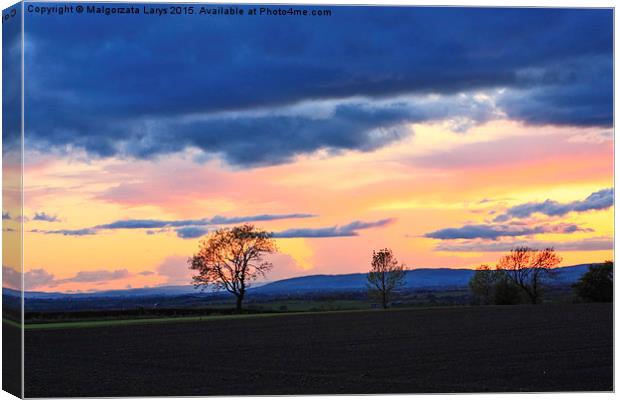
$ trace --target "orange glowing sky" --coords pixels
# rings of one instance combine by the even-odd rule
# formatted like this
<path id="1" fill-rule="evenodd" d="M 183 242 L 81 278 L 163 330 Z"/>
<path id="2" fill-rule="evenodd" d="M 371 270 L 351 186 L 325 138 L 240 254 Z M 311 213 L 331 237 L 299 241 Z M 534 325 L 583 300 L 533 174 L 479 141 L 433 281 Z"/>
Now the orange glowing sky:
<path id="1" fill-rule="evenodd" d="M 216 159 L 197 164 L 189 151 L 149 161 L 126 160 L 115 158 L 85 161 L 79 157 L 57 157 L 33 155 L 26 161 L 24 223 L 26 287 L 32 290 L 57 291 L 84 291 L 190 283 L 186 260 L 197 249 L 199 238 L 180 238 L 172 229 L 154 232 L 144 229 L 111 229 L 80 236 L 51 233 L 66 230 L 79 230 L 122 220 L 176 220 L 255 215 L 305 213 L 317 216 L 257 222 L 259 227 L 272 231 L 343 226 L 355 221 L 393 220 L 381 226 L 357 230 L 356 236 L 277 238 L 279 253 L 272 257 L 275 266 L 268 280 L 319 273 L 335 274 L 366 271 L 372 250 L 389 246 L 409 268 L 432 267 L 472 268 L 480 264 L 497 262 L 501 252 L 477 250 L 479 243 L 548 243 L 556 245 L 566 265 L 602 261 L 613 257 L 610 243 L 613 236 L 613 207 L 550 216 L 539 213 L 503 223 L 494 223 L 491 219 L 513 206 L 550 199 L 561 204 L 585 200 L 590 194 L 613 186 L 613 142 L 610 133 L 597 128 L 532 127 L 504 119 L 479 125 L 464 133 L 451 131 L 447 123 L 410 124 L 410 136 L 372 152 L 346 151 L 334 154 L 320 152 L 298 157 L 290 164 L 244 169 L 233 168 Z M 512 223 L 528 226 L 575 224 L 579 229 L 571 233 L 538 233 L 492 239 L 440 239 L 424 237 L 430 232 L 467 225 L 505 225 Z M 468 244 L 470 248 L 446 252 L 440 244 Z M 54 221 L 35 220 L 35 213 L 44 213 Z"/>
<path id="2" fill-rule="evenodd" d="M 605 261 L 613 257 L 613 9 L 334 6 L 334 14 L 320 18 L 202 18 L 183 14 L 166 21 L 141 15 L 124 18 L 91 13 L 53 18 L 28 12 L 23 42 L 16 27 L 4 38 L 3 69 L 18 76 L 23 64 L 24 126 L 20 126 L 21 87 L 7 78 L 3 90 L 5 117 L 3 121 L 4 190 L 3 229 L 5 245 L 20 243 L 19 197 L 17 161 L 7 156 L 24 146 L 24 278 L 28 291 L 89 291 L 191 283 L 186 261 L 197 250 L 199 239 L 215 229 L 249 221 L 274 234 L 279 248 L 269 280 L 312 274 L 335 274 L 367 271 L 373 249 L 389 247 L 408 268 L 473 268 L 483 263 L 494 264 L 504 252 L 517 245 L 556 247 L 565 265 Z M 12 252 L 4 252 L 4 286 L 19 286 L 21 259 Z"/>

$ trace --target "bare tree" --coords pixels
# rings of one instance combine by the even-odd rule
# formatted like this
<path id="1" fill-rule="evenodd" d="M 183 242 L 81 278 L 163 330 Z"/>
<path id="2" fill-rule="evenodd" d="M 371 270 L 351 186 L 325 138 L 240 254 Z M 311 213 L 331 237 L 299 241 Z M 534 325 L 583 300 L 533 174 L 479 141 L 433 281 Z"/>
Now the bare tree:
<path id="1" fill-rule="evenodd" d="M 199 251 L 188 260 L 191 269 L 198 272 L 193 277 L 194 287 L 205 287 L 212 286 L 219 290 L 223 289 L 236 296 L 236 310 L 241 311 L 244 297 L 251 281 L 260 276 L 264 276 L 272 267 L 271 263 L 264 261 L 263 255 L 277 251 L 275 242 L 268 232 L 260 230 L 249 224 L 235 227 L 220 229 L 210 234 L 208 238 L 201 241 Z"/>
<path id="2" fill-rule="evenodd" d="M 399 264 L 394 255 L 391 249 L 386 248 L 378 251 L 373 251 L 371 269 L 367 276 L 367 282 L 369 293 L 371 297 L 380 299 L 382 305 L 384 309 L 388 307 L 388 304 L 394 292 L 404 285 L 405 277 L 405 268 L 403 264 Z"/>
<path id="3" fill-rule="evenodd" d="M 508 254 L 502 257 L 497 265 L 497 270 L 503 272 L 510 281 L 522 289 L 526 294 L 532 304 L 537 304 L 540 300 L 543 289 L 549 278 L 553 276 L 554 270 L 561 261 L 561 257 L 558 256 L 553 248 L 549 248 L 542 250 L 538 250 L 525 247 L 517 247 Z"/>

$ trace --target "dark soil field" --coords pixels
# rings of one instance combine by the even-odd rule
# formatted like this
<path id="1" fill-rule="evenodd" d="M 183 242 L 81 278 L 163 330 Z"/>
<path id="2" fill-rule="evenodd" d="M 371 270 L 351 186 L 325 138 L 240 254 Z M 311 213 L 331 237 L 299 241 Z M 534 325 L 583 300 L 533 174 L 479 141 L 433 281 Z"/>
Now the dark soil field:
<path id="1" fill-rule="evenodd" d="M 21 375 L 22 367 L 21 350 L 22 346 L 21 339 L 21 331 L 20 326 L 16 323 L 13 324 L 3 321 L 2 330 L 2 349 L 3 353 L 2 362 L 2 389 L 12 394 L 17 397 L 21 397 Z"/>
<path id="2" fill-rule="evenodd" d="M 613 391 L 613 317 L 611 304 L 560 304 L 556 305 L 441 308 L 436 309 L 321 313 L 110 327 L 26 330 L 25 393 L 26 397 L 97 396 L 200 395 L 372 393 L 551 391 Z"/>

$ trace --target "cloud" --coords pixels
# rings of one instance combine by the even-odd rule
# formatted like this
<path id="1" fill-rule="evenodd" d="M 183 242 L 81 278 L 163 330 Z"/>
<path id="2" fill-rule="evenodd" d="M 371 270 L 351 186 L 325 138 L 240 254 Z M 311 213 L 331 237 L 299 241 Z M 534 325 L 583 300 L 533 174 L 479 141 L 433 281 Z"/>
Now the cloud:
<path id="1" fill-rule="evenodd" d="M 542 202 L 533 202 L 522 204 L 509 208 L 505 213 L 498 216 L 493 221 L 498 222 L 506 221 L 512 218 L 527 218 L 536 213 L 540 213 L 549 216 L 562 216 L 572 212 L 582 212 L 594 210 L 601 210 L 609 208 L 614 205 L 614 192 L 613 188 L 609 188 L 600 190 L 591 194 L 585 200 L 579 200 L 567 203 L 562 203 L 549 199 Z"/>
<path id="2" fill-rule="evenodd" d="M 39 268 L 40 269 L 33 269 L 25 273 L 24 280 L 26 291 L 27 289 L 41 286 L 48 285 L 54 282 L 54 275 L 50 273 L 43 269 Z"/>
<path id="3" fill-rule="evenodd" d="M 73 277 L 64 279 L 56 280 L 52 284 L 57 285 L 68 283 L 83 283 L 102 282 L 106 282 L 111 280 L 115 280 L 127 278 L 131 276 L 127 269 L 119 269 L 112 271 L 104 270 L 84 271 L 80 271 Z"/>
<path id="4" fill-rule="evenodd" d="M 152 271 L 150 271 L 146 270 L 146 271 L 139 272 L 138 274 L 144 276 L 148 276 L 156 274 Z"/>
<path id="5" fill-rule="evenodd" d="M 20 79 L 6 80 L 2 87 L 2 113 L 3 117 L 2 126 L 2 141 L 3 167 L 6 172 L 8 165 L 15 167 L 22 164 L 21 139 L 22 115 L 21 109 L 22 100 Z M 22 64 L 23 44 L 19 34 L 22 28 L 22 23 L 7 25 L 2 38 L 3 57 L 2 70 L 4 76 L 18 76 L 23 69 Z"/>
<path id="6" fill-rule="evenodd" d="M 205 24 L 192 16 L 178 16 L 178 24 L 165 24 L 145 18 L 129 21 L 89 15 L 68 15 L 61 20 L 32 15 L 36 21 L 29 29 L 29 50 L 26 55 L 30 83 L 26 88 L 26 135 L 32 148 L 70 152 L 80 147 L 95 157 L 126 156 L 147 159 L 188 149 L 198 149 L 211 157 L 220 157 L 232 165 L 246 167 L 284 163 L 315 150 L 350 150 L 369 151 L 389 144 L 407 134 L 406 124 L 446 118 L 463 119 L 462 128 L 495 116 L 495 106 L 505 115 L 528 123 L 611 127 L 612 84 L 613 10 L 386 7 L 337 7 L 333 17 L 318 19 L 285 18 L 265 24 L 262 19 L 247 20 L 241 26 L 219 18 Z M 492 108 L 485 104 L 455 108 L 454 95 L 501 89 L 502 94 Z M 323 116 L 307 104 L 337 102 Z M 170 81 L 170 75 L 184 76 L 184 83 Z M 423 102 L 428 96 L 439 99 L 430 105 Z M 385 101 L 405 96 L 410 101 Z M 205 38 L 220 38 L 204 46 Z"/>
<path id="7" fill-rule="evenodd" d="M 478 240 L 461 241 L 456 243 L 442 242 L 435 247 L 435 251 L 456 252 L 505 252 L 520 246 L 524 246 L 541 249 L 550 247 L 560 251 L 591 251 L 612 250 L 614 246 L 613 238 L 603 237 L 596 237 L 579 240 L 562 242 L 522 240 L 514 241 L 495 241 L 491 242 Z"/>
<path id="8" fill-rule="evenodd" d="M 456 228 L 448 228 L 442 229 L 425 234 L 424 237 L 428 238 L 444 240 L 459 239 L 475 239 L 475 238 L 496 240 L 502 237 L 508 237 L 525 236 L 546 233 L 573 233 L 585 230 L 574 224 L 560 224 L 550 225 L 528 226 L 521 224 L 505 224 L 501 225 L 483 224 L 471 224 Z"/>
<path id="9" fill-rule="evenodd" d="M 613 67 L 613 61 L 607 57 L 601 56 L 593 56 L 580 59 L 572 60 L 569 65 L 563 64 L 558 64 L 550 66 L 545 69 L 532 69 L 521 73 L 531 76 L 533 83 L 546 83 L 533 88 L 512 91 L 507 93 L 498 100 L 498 106 L 504 110 L 510 118 L 520 120 L 530 124 L 544 125 L 551 124 L 573 126 L 609 126 L 609 122 L 613 120 L 613 78 L 611 74 L 594 72 L 610 71 Z"/>
<path id="10" fill-rule="evenodd" d="M 114 143 L 105 144 L 105 152 L 98 148 L 90 149 L 97 156 L 119 155 L 145 159 L 190 148 L 201 150 L 204 154 L 221 156 L 230 164 L 245 167 L 253 167 L 286 163 L 294 159 L 297 155 L 313 153 L 320 150 L 335 152 L 346 150 L 371 151 L 392 143 L 412 134 L 407 125 L 417 122 L 434 121 L 450 118 L 462 120 L 456 130 L 498 117 L 491 102 L 464 95 L 435 98 L 407 98 L 388 101 L 371 101 L 367 99 L 351 99 L 347 100 L 272 109 L 268 112 L 242 111 L 196 117 L 180 117 L 176 119 L 150 117 L 146 119 L 122 123 L 125 134 Z M 323 108 L 318 114 L 312 111 Z"/>
<path id="11" fill-rule="evenodd" d="M 101 230 L 132 229 L 145 229 L 148 235 L 167 232 L 173 229 L 178 237 L 184 239 L 193 239 L 206 235 L 210 230 L 204 226 L 209 226 L 235 224 L 243 222 L 252 222 L 269 221 L 285 219 L 312 218 L 317 216 L 312 214 L 295 213 L 297 214 L 265 214 L 243 217 L 229 217 L 217 216 L 210 218 L 187 220 L 160 220 L 150 219 L 136 220 L 132 219 L 116 221 L 108 224 L 99 225 L 89 228 L 74 230 L 57 230 L 53 231 L 31 230 L 31 232 L 50 234 L 60 234 L 68 236 L 80 236 L 97 234 Z M 335 226 L 323 228 L 311 228 L 291 229 L 273 233 L 276 238 L 344 237 L 349 236 L 357 236 L 359 230 L 385 226 L 392 223 L 395 219 L 384 219 L 372 222 L 355 221 L 343 226 Z"/>
<path id="12" fill-rule="evenodd" d="M 174 221 L 174 224 L 165 221 L 147 220 L 131 220 L 99 226 L 98 228 L 111 229 L 123 229 L 128 227 L 135 228 L 175 227 L 174 231 L 179 238 L 188 239 L 192 239 L 201 237 L 209 233 L 208 229 L 200 225 L 225 224 L 237 223 L 247 220 L 243 219 L 220 217 L 215 217 L 211 219 L 197 220 Z M 395 221 L 394 219 L 382 219 L 382 220 L 371 222 L 355 221 L 343 226 L 335 226 L 323 228 L 309 228 L 289 229 L 284 231 L 272 233 L 274 238 L 316 238 L 358 236 L 359 230 L 385 226 Z M 271 215 L 260 215 L 255 217 L 254 221 L 262 221 L 278 219 Z M 287 214 L 286 218 L 304 218 L 315 217 L 312 214 Z M 168 232 L 167 228 L 157 232 L 151 231 L 147 231 L 148 234 L 153 234 L 161 232 Z M 112 225 L 114 228 L 107 228 Z M 126 222 L 132 222 L 127 225 Z"/>
<path id="13" fill-rule="evenodd" d="M 598 155 L 604 155 L 610 158 L 613 153 L 613 142 L 609 140 L 594 142 L 578 142 L 573 140 L 575 136 L 569 136 L 564 132 L 555 132 L 548 134 L 533 134 L 509 136 L 485 142 L 468 143 L 451 148 L 413 157 L 410 162 L 414 165 L 437 169 L 493 168 L 499 166 L 521 164 L 531 164 L 537 162 L 565 160 L 566 163 L 578 159 L 586 163 Z"/>
<path id="14" fill-rule="evenodd" d="M 51 234 L 55 234 L 67 236 L 86 236 L 93 235 L 97 234 L 97 230 L 90 228 L 85 228 L 81 229 L 76 229 L 48 230 L 44 230 L 34 229 L 29 232 L 36 233 Z"/>
<path id="15" fill-rule="evenodd" d="M 33 218 L 33 220 L 37 221 L 54 222 L 60 222 L 60 219 L 55 215 L 49 215 L 44 212 L 35 212 L 35 214 Z"/>
<path id="16" fill-rule="evenodd" d="M 273 281 L 290 278 L 301 274 L 306 275 L 310 273 L 310 271 L 302 267 L 295 258 L 288 254 L 280 252 L 265 254 L 263 260 L 269 262 L 274 266 L 273 268 L 266 277 L 259 277 L 258 281 Z"/>
<path id="17" fill-rule="evenodd" d="M 166 279 L 163 285 L 184 285 L 191 284 L 192 280 L 192 271 L 188 268 L 187 257 L 177 256 L 169 256 L 156 268 L 158 274 Z"/>
<path id="18" fill-rule="evenodd" d="M 33 269 L 26 272 L 23 276 L 25 286 L 25 290 L 30 290 L 37 287 L 47 285 L 54 282 L 55 276 L 43 269 Z M 3 286 L 18 290 L 22 287 L 22 272 L 13 268 L 3 265 L 2 270 L 3 282 Z"/>
<path id="19" fill-rule="evenodd" d="M 59 234 L 67 236 L 78 236 L 93 235 L 102 230 L 133 229 L 147 229 L 147 234 L 152 234 L 169 231 L 165 228 L 181 228 L 176 230 L 179 237 L 188 238 L 193 234 L 197 234 L 197 227 L 201 226 L 222 225 L 235 224 L 245 222 L 258 222 L 279 220 L 286 219 L 293 219 L 312 218 L 317 216 L 313 214 L 299 213 L 293 214 L 262 214 L 250 216 L 234 217 L 214 216 L 216 217 L 190 220 L 167 220 L 145 219 L 132 219 L 120 220 L 107 224 L 98 225 L 93 227 L 73 230 L 31 230 L 31 232 L 49 234 Z M 201 230 L 206 233 L 206 229 Z"/>
<path id="20" fill-rule="evenodd" d="M 354 221 L 349 224 L 341 226 L 336 226 L 321 228 L 311 228 L 289 229 L 284 231 L 272 233 L 274 238 L 317 238 L 340 237 L 346 237 L 357 236 L 359 235 L 358 231 L 371 228 L 387 226 L 396 220 L 392 218 L 388 218 L 377 221 L 371 222 Z"/>
<path id="21" fill-rule="evenodd" d="M 13 289 L 18 290 L 22 287 L 21 274 L 19 271 L 14 268 L 8 266 L 2 265 L 2 277 L 3 287 L 7 287 Z"/>
<path id="22" fill-rule="evenodd" d="M 141 229 L 160 228 L 169 226 L 173 226 L 180 222 L 176 221 L 169 221 L 153 220 L 147 219 L 149 220 L 121 220 L 113 222 L 108 224 L 98 225 L 93 228 L 97 230 L 104 229 L 108 229 L 112 230 L 117 229 Z"/>
<path id="23" fill-rule="evenodd" d="M 179 228 L 175 230 L 176 233 L 178 237 L 185 239 L 191 239 L 200 237 L 206 235 L 209 231 L 210 230 L 200 227 L 182 227 L 184 228 Z"/>
<path id="24" fill-rule="evenodd" d="M 105 270 L 85 271 L 80 271 L 71 278 L 58 279 L 51 273 L 42 268 L 36 268 L 25 272 L 23 275 L 25 290 L 32 290 L 43 286 L 53 287 L 68 283 L 89 283 L 106 282 L 112 280 L 117 280 L 130 277 L 131 275 L 127 269 L 120 269 L 112 271 Z M 21 286 L 22 273 L 10 267 L 3 266 L 3 286 L 19 289 Z"/>
<path id="25" fill-rule="evenodd" d="M 140 220 L 132 219 L 116 221 L 108 224 L 98 225 L 92 229 L 149 229 L 173 227 L 199 226 L 235 224 L 245 222 L 254 222 L 269 221 L 287 219 L 310 218 L 317 217 L 313 214 L 309 214 L 297 213 L 295 214 L 263 214 L 250 216 L 234 217 L 230 217 L 216 216 L 211 218 L 207 218 L 190 220 L 162 220 L 148 219 Z"/>

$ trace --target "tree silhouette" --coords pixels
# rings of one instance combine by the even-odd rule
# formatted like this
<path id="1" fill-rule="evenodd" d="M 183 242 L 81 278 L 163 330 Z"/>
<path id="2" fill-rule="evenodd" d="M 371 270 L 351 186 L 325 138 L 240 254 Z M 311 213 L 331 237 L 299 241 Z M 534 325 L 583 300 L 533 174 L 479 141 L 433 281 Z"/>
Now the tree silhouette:
<path id="1" fill-rule="evenodd" d="M 188 260 L 191 269 L 198 272 L 193 277 L 194 286 L 203 288 L 211 286 L 218 290 L 224 289 L 236 297 L 236 310 L 241 311 L 244 297 L 251 281 L 260 276 L 264 276 L 272 267 L 271 263 L 264 261 L 263 255 L 277 251 L 275 242 L 269 233 L 258 229 L 252 225 L 246 224 L 241 226 L 220 229 L 209 235 L 207 239 L 201 241 L 199 251 Z"/>
<path id="2" fill-rule="evenodd" d="M 394 292 L 404 285 L 405 275 L 405 268 L 403 264 L 399 264 L 394 255 L 391 249 L 386 248 L 378 251 L 373 251 L 371 269 L 367 276 L 367 284 L 370 297 L 379 299 L 384 309 L 388 307 L 388 304 Z"/>
<path id="3" fill-rule="evenodd" d="M 493 270 L 492 271 L 488 265 L 480 265 L 476 270 L 469 282 L 469 286 L 473 296 L 474 303 L 487 305 L 492 304 L 494 300 L 495 288 L 497 281 L 497 272 Z"/>
<path id="4" fill-rule="evenodd" d="M 499 271 L 496 269 L 492 269 L 487 265 L 480 265 L 476 270 L 469 282 L 470 290 L 472 294 L 472 299 L 474 304 L 479 304 L 488 305 L 492 304 L 501 305 L 518 304 L 521 300 L 521 289 L 512 282 L 503 271 Z"/>
<path id="5" fill-rule="evenodd" d="M 586 301 L 599 302 L 613 302 L 613 261 L 607 261 L 602 264 L 589 266 L 588 271 L 580 278 L 578 282 L 573 285 L 578 297 Z"/>
<path id="6" fill-rule="evenodd" d="M 505 274 L 496 272 L 496 281 L 494 287 L 493 300 L 493 304 L 498 305 L 513 305 L 518 304 L 522 302 L 522 290 L 510 280 L 509 280 Z"/>
<path id="7" fill-rule="evenodd" d="M 517 247 L 508 254 L 502 257 L 497 265 L 497 270 L 503 272 L 508 280 L 523 290 L 532 304 L 537 304 L 540 300 L 543 289 L 549 278 L 553 276 L 554 270 L 561 262 L 561 258 L 555 252 L 553 248 L 549 248 L 542 250 L 538 250 L 525 247 Z"/>

